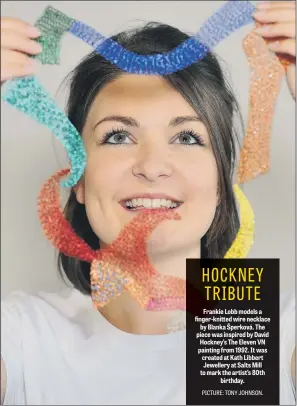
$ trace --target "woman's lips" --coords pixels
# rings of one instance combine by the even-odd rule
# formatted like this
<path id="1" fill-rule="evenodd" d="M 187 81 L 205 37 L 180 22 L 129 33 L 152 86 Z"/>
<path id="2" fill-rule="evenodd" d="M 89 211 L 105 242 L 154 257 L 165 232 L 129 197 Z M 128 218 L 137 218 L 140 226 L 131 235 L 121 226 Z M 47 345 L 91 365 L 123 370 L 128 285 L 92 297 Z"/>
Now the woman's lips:
<path id="1" fill-rule="evenodd" d="M 126 210 L 131 211 L 137 211 L 147 209 L 175 209 L 181 206 L 183 202 L 181 201 L 166 195 L 154 195 L 150 195 L 132 196 L 128 198 L 121 200 L 120 203 Z"/>
<path id="2" fill-rule="evenodd" d="M 145 207 L 141 206 L 133 207 L 127 207 L 126 204 L 121 202 L 120 204 L 126 211 L 131 212 L 137 212 L 145 210 L 153 212 L 154 211 L 166 210 L 175 211 L 181 207 L 182 203 L 179 204 L 174 207 L 152 207 Z"/>

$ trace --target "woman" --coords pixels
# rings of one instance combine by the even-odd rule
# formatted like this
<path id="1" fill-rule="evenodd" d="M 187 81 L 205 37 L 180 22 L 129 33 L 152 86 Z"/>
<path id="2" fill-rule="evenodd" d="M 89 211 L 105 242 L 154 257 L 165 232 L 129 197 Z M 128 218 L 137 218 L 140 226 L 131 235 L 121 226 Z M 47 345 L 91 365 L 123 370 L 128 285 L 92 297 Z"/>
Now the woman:
<path id="1" fill-rule="evenodd" d="M 72 74 L 68 107 L 68 117 L 83 137 L 88 157 L 87 166 L 83 177 L 71 193 L 66 208 L 66 215 L 76 232 L 94 248 L 104 247 L 116 238 L 120 231 L 134 216 L 133 211 L 143 207 L 170 207 L 180 213 L 183 219 L 179 222 L 164 222 L 154 231 L 148 247 L 151 259 L 158 272 L 185 278 L 185 258 L 222 257 L 235 237 L 239 224 L 232 187 L 236 130 L 232 122 L 238 106 L 215 57 L 211 53 L 198 63 L 165 78 L 124 74 L 94 52 L 83 60 Z M 185 404 L 185 375 L 184 330 L 168 334 L 173 312 L 145 312 L 126 294 L 112 301 L 99 312 L 95 312 L 90 305 L 89 265 L 59 254 L 60 270 L 75 287 L 70 297 L 57 299 L 35 297 L 24 295 L 13 295 L 2 304 L 2 319 L 4 330 L 2 338 L 2 394 L 8 404 Z M 34 63 L 26 54 L 38 54 L 40 50 L 34 40 L 40 35 L 23 21 L 1 18 L 1 82 L 10 78 L 34 73 Z M 115 35 L 113 39 L 131 51 L 143 54 L 168 52 L 189 37 L 185 34 L 167 25 L 149 24 L 143 28 Z M 295 57 L 295 37 L 290 30 L 295 20 L 295 10 L 291 3 L 275 3 L 266 14 L 263 21 L 277 18 L 275 28 L 264 35 L 289 37 L 279 42 L 278 49 Z M 292 377 L 284 374 L 285 400 L 291 401 L 295 395 L 288 385 Z M 287 74 L 289 88 L 295 99 L 294 62 Z M 284 371 L 294 370 L 291 352 Z"/>

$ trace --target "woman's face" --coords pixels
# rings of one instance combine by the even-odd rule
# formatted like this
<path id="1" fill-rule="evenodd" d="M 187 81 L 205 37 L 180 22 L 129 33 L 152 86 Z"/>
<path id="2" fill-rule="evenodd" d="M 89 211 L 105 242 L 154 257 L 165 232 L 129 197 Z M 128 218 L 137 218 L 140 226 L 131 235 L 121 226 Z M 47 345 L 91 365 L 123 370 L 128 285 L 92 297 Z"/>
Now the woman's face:
<path id="1" fill-rule="evenodd" d="M 160 223 L 154 231 L 148 244 L 148 249 L 156 255 L 196 252 L 200 256 L 200 240 L 210 227 L 216 210 L 218 177 L 216 164 L 207 130 L 193 109 L 185 100 L 179 92 L 175 90 L 161 77 L 136 75 L 123 75 L 103 88 L 96 98 L 89 113 L 83 132 L 83 137 L 87 152 L 87 164 L 84 176 L 76 188 L 77 200 L 85 206 L 90 225 L 100 240 L 102 246 L 115 240 L 122 229 L 128 223 L 144 208 L 169 207 L 179 213 L 181 217 L 180 221 L 168 220 Z"/>

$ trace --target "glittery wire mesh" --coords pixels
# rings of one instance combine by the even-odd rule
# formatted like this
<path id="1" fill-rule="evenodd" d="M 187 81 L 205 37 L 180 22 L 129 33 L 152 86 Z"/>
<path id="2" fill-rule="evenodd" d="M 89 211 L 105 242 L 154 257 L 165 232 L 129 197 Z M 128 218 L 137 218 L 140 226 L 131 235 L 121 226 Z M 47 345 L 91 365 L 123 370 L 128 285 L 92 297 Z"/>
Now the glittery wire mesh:
<path id="1" fill-rule="evenodd" d="M 93 47 L 103 57 L 123 70 L 130 73 L 153 75 L 166 75 L 183 69 L 200 60 L 215 46 L 233 32 L 239 28 L 253 21 L 252 14 L 256 9 L 249 1 L 228 1 L 215 13 L 209 18 L 198 33 L 171 51 L 166 53 L 150 55 L 141 55 L 128 51 L 115 41 L 106 38 L 95 30 L 87 25 L 79 21 L 73 21 L 72 25 L 69 30 L 73 34 Z"/>
<path id="2" fill-rule="evenodd" d="M 109 301 L 118 296 L 125 290 L 144 308 L 152 311 L 168 309 L 179 309 L 184 310 L 186 305 L 186 281 L 177 277 L 158 274 L 150 262 L 146 245 L 149 237 L 154 229 L 164 220 L 179 220 L 180 216 L 175 212 L 168 209 L 143 210 L 121 231 L 119 235 L 112 243 L 100 250 L 94 251 L 75 233 L 70 224 L 65 218 L 61 205 L 59 184 L 61 179 L 69 173 L 69 168 L 55 173 L 44 185 L 40 193 L 38 201 L 38 209 L 40 222 L 46 236 L 57 250 L 69 256 L 91 263 L 91 295 L 94 307 L 99 308 L 105 306 Z M 253 210 L 238 185 L 234 185 L 234 191 L 239 204 L 241 226 L 235 240 L 224 258 L 241 258 L 247 256 L 253 242 L 254 222 Z"/>
<path id="3" fill-rule="evenodd" d="M 76 235 L 69 222 L 65 218 L 61 206 L 60 188 L 59 181 L 65 176 L 69 174 L 69 169 L 65 169 L 58 172 L 46 181 L 41 190 L 38 199 L 38 210 L 39 218 L 44 234 L 58 250 L 68 256 L 80 259 L 81 261 L 92 262 L 96 256 L 96 251 L 92 250 L 80 237 Z"/>
<path id="4" fill-rule="evenodd" d="M 66 149 L 68 156 L 71 161 L 71 170 L 69 178 L 61 183 L 65 187 L 70 187 L 76 184 L 82 175 L 86 164 L 86 152 L 82 138 L 76 129 L 71 123 L 65 114 L 61 111 L 56 103 L 48 94 L 35 77 L 29 76 L 27 77 L 14 79 L 6 84 L 7 88 L 2 97 L 3 100 L 32 118 L 39 123 L 49 128 Z"/>
<path id="5" fill-rule="evenodd" d="M 209 18 L 198 33 L 170 52 L 152 55 L 142 55 L 136 54 L 125 49 L 118 43 L 105 37 L 89 26 L 79 21 L 73 19 L 51 6 L 47 7 L 45 11 L 35 25 L 41 30 L 42 34 L 39 40 L 43 47 L 43 51 L 37 57 L 42 63 L 53 64 L 59 63 L 60 42 L 61 38 L 65 31 L 68 31 L 90 45 L 107 60 L 116 65 L 123 70 L 131 73 L 161 75 L 169 74 L 183 69 L 200 60 L 209 52 L 210 48 L 218 44 L 220 41 L 239 28 L 253 21 L 252 14 L 255 9 L 253 5 L 247 1 L 237 1 L 233 0 L 227 2 L 216 12 Z"/>
<path id="6" fill-rule="evenodd" d="M 225 255 L 224 259 L 235 259 L 246 258 L 253 244 L 254 238 L 254 228 L 255 226 L 254 213 L 251 205 L 238 185 L 234 185 L 234 192 L 239 206 L 240 214 L 240 227 L 238 232 L 231 246 Z"/>
<path id="7" fill-rule="evenodd" d="M 147 308 L 152 297 L 160 298 L 180 294 L 184 284 L 182 279 L 170 277 L 160 277 L 150 262 L 146 246 L 148 237 L 161 221 L 168 220 L 177 220 L 181 217 L 176 213 L 167 209 L 156 209 L 152 210 L 144 210 L 131 221 L 120 233 L 116 240 L 107 247 L 98 252 L 98 261 L 93 262 L 91 269 L 91 274 L 92 296 L 93 303 L 100 307 L 105 305 L 107 300 L 121 293 L 122 289 L 128 290 L 130 294 L 142 307 Z M 120 276 L 116 281 L 116 287 L 112 274 Z M 105 289 L 101 289 L 101 285 L 104 280 Z M 106 296 L 108 287 L 109 296 Z M 102 298 L 106 297 L 102 303 Z"/>
<path id="8" fill-rule="evenodd" d="M 218 45 L 219 43 L 233 32 L 245 25 L 253 22 L 254 20 L 252 16 L 256 9 L 249 1 L 234 1 L 232 0 L 227 2 L 216 11 L 211 16 L 202 26 L 200 30 L 196 35 L 197 40 L 201 42 L 211 49 Z"/>
<path id="9" fill-rule="evenodd" d="M 268 171 L 270 166 L 270 135 L 273 118 L 274 108 L 279 92 L 282 79 L 285 73 L 285 71 L 279 60 L 274 53 L 270 52 L 264 40 L 258 35 L 252 32 L 244 39 L 244 50 L 247 56 L 251 70 L 251 77 L 249 101 L 249 117 L 243 145 L 241 151 L 237 176 L 237 183 L 243 184 Z"/>
<path id="10" fill-rule="evenodd" d="M 56 40 L 48 40 L 49 44 L 60 44 L 61 35 L 67 30 L 92 45 L 95 49 L 112 62 L 129 72 L 166 74 L 183 68 L 200 59 L 213 47 L 235 30 L 252 21 L 252 17 L 255 7 L 248 1 L 228 1 L 209 18 L 197 34 L 169 53 L 159 54 L 147 56 L 134 54 L 126 50 L 114 41 L 106 38 L 81 22 L 72 19 L 49 5 L 36 24 L 42 31 L 45 39 L 54 36 Z M 277 71 L 281 72 L 277 59 L 263 44 L 259 47 L 261 37 L 255 38 L 252 34 L 247 37 L 244 48 L 253 71 L 250 93 L 250 118 L 246 134 L 245 144 L 242 150 L 238 173 L 238 184 L 250 180 L 269 169 L 269 134 L 273 111 L 273 105 L 277 95 Z M 67 151 L 72 167 L 70 178 L 62 183 L 66 188 L 76 184 L 83 172 L 86 162 L 86 154 L 81 137 L 59 109 L 54 109 L 53 102 L 35 79 L 20 79 L 13 81 L 8 97 L 4 94 L 2 98 L 41 123 L 48 119 L 50 129 L 54 129 L 54 133 L 61 140 Z M 45 47 L 40 56 L 42 63 L 57 63 L 57 59 L 50 57 L 56 53 L 51 45 Z M 261 105 L 266 89 L 274 89 L 269 99 L 264 101 L 266 106 Z M 256 72 L 261 72 L 263 66 L 262 78 L 254 79 Z M 62 118 L 60 125 L 53 117 Z M 21 102 L 13 92 L 18 93 L 22 98 Z M 282 58 L 282 63 L 287 67 L 287 62 Z M 30 111 L 30 105 L 34 106 L 34 112 Z M 66 132 L 66 128 L 70 126 L 68 136 Z M 50 107 L 46 108 L 46 102 Z"/>
<path id="11" fill-rule="evenodd" d="M 100 261 L 95 260 L 92 265 L 91 270 L 92 299 L 95 307 L 100 307 L 104 306 L 113 298 L 120 295 L 123 290 L 127 290 L 134 299 L 144 308 L 148 310 L 181 309 L 185 309 L 186 287 L 185 279 L 171 276 L 155 275 L 149 275 L 147 271 L 151 266 L 148 258 L 138 259 L 138 264 L 132 264 L 128 261 L 118 266 L 117 262 L 114 257 L 108 258 L 105 253 Z M 121 240 L 127 245 L 133 248 L 132 243 Z M 138 219 L 139 223 L 142 224 L 144 219 Z M 147 217 L 155 215 L 147 213 Z M 127 228 L 127 230 L 131 228 L 130 224 Z M 137 236 L 138 240 L 141 237 Z"/>
<path id="12" fill-rule="evenodd" d="M 254 22 L 252 15 L 256 9 L 249 1 L 242 1 L 230 0 L 224 4 L 204 23 L 199 32 L 172 51 L 167 53 L 147 56 L 136 54 L 125 49 L 116 42 L 106 37 L 89 26 L 77 20 L 71 18 L 51 6 L 47 7 L 42 15 L 37 21 L 35 25 L 41 30 L 42 34 L 39 40 L 43 47 L 43 51 L 37 57 L 43 64 L 57 64 L 61 61 L 59 57 L 61 36 L 68 31 L 90 45 L 99 53 L 111 62 L 126 71 L 132 73 L 155 74 L 164 75 L 183 69 L 204 57 L 206 53 L 233 32 L 245 25 Z M 280 56 L 279 58 L 284 67 L 287 68 L 289 61 L 284 57 Z M 260 26 L 260 22 L 256 22 L 256 26 Z M 272 40 L 266 39 L 267 43 Z"/>
<path id="13" fill-rule="evenodd" d="M 126 289 L 145 309 L 158 310 L 166 308 L 177 309 L 185 309 L 185 281 L 179 278 L 158 275 L 150 263 L 146 250 L 146 239 L 157 224 L 173 213 L 168 210 L 159 214 L 155 212 L 153 216 L 143 213 L 128 225 L 111 245 L 99 251 L 92 250 L 75 233 L 66 220 L 60 207 L 59 181 L 65 176 L 70 174 L 69 179 L 61 183 L 65 186 L 73 186 L 83 173 L 86 157 L 82 139 L 62 112 L 58 111 L 54 102 L 50 100 L 36 80 L 31 77 L 12 81 L 12 86 L 6 100 L 42 124 L 47 125 L 64 144 L 72 163 L 71 170 L 60 171 L 46 183 L 39 197 L 39 211 L 40 221 L 47 237 L 58 250 L 68 255 L 91 263 L 91 275 L 92 297 L 95 307 L 103 306 Z M 124 70 L 132 73 L 149 74 L 168 74 L 184 68 L 204 57 L 208 51 L 235 30 L 252 21 L 252 14 L 255 9 L 248 1 L 229 1 L 208 19 L 197 34 L 169 53 L 147 56 L 133 54 L 79 21 L 73 20 L 50 6 L 36 24 L 41 30 L 44 49 L 40 56 L 41 63 L 59 63 L 59 49 L 62 35 L 67 30 L 92 46 L 104 57 Z M 252 68 L 252 85 L 250 93 L 251 111 L 245 144 L 242 151 L 238 182 L 242 183 L 260 174 L 258 166 L 269 165 L 269 159 L 264 163 L 262 159 L 267 157 L 268 138 L 273 107 L 276 95 L 276 78 L 280 71 L 279 61 L 264 47 L 265 43 L 260 37 L 250 33 L 245 42 L 244 48 Z M 238 185 L 235 185 L 235 193 L 240 205 L 240 229 L 225 258 L 241 258 L 246 256 L 253 242 L 254 224 L 253 210 Z M 263 108 L 264 100 L 258 97 L 273 89 L 273 94 Z M 262 67 L 269 59 L 271 63 L 266 70 Z M 257 155 L 253 144 L 257 144 Z M 282 59 L 283 66 L 288 66 Z M 264 112 L 266 116 L 258 114 Z"/>
<path id="14" fill-rule="evenodd" d="M 37 40 L 42 46 L 42 52 L 34 57 L 37 59 L 43 64 L 60 64 L 60 46 L 62 35 L 71 27 L 73 20 L 58 10 L 57 10 L 50 6 L 48 6 L 42 15 L 37 21 L 35 25 L 41 32 L 41 36 Z"/>
<path id="15" fill-rule="evenodd" d="M 126 50 L 119 44 L 111 39 L 107 39 L 100 45 L 96 47 L 95 51 L 102 55 L 105 59 L 114 64 L 124 71 L 130 73 L 150 75 L 166 75 L 183 69 L 191 65 L 195 62 L 202 59 L 210 50 L 203 44 L 198 42 L 193 37 L 186 41 L 173 51 L 166 53 L 152 55 L 146 56 L 137 54 Z"/>

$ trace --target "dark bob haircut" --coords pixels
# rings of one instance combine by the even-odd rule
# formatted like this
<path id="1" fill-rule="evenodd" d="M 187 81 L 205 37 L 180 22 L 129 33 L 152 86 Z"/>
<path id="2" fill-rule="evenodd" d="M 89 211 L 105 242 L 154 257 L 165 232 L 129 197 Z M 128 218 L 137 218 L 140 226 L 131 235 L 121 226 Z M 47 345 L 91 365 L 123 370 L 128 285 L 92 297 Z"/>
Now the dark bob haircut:
<path id="1" fill-rule="evenodd" d="M 236 148 L 237 132 L 235 128 L 234 119 L 236 112 L 241 119 L 237 102 L 224 76 L 218 60 L 213 54 L 209 53 L 204 59 L 181 71 L 163 77 L 173 88 L 177 90 L 200 116 L 210 136 L 218 171 L 219 185 L 218 183 L 219 202 L 214 219 L 208 231 L 201 241 L 201 258 L 223 258 L 234 239 L 239 228 L 239 219 L 232 183 L 236 159 Z M 110 63 L 94 51 L 82 60 L 78 66 L 70 73 L 70 89 L 67 107 L 67 115 L 78 131 L 82 133 L 90 108 L 96 96 L 105 85 L 124 73 L 116 66 Z M 175 28 L 168 25 L 151 22 L 143 27 L 122 32 L 111 38 L 127 49 L 135 53 L 148 55 L 170 51 L 189 38 L 188 35 Z M 64 212 L 66 217 L 77 234 L 83 239 L 94 249 L 100 248 L 100 241 L 91 228 L 86 214 L 85 207 L 77 202 L 75 193 L 72 189 Z M 77 289 L 84 294 L 90 295 L 90 264 L 58 253 L 58 265 L 60 276 L 66 278 Z"/>

